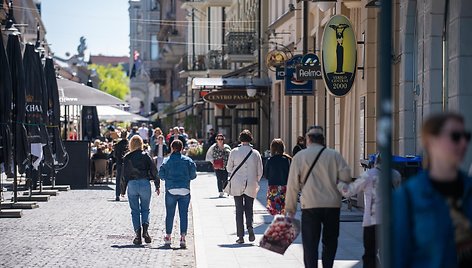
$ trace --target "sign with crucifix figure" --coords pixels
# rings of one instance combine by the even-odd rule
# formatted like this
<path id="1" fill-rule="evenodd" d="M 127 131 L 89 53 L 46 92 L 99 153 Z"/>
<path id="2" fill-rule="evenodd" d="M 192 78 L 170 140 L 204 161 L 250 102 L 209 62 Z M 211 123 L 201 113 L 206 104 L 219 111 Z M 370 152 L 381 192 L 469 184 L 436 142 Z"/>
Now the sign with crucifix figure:
<path id="1" fill-rule="evenodd" d="M 336 97 L 342 97 L 349 93 L 352 87 L 354 80 L 357 67 L 357 44 L 354 31 L 351 23 L 347 17 L 340 15 L 336 15 L 331 18 L 326 25 L 323 33 L 321 53 L 321 66 L 324 82 L 330 93 Z"/>

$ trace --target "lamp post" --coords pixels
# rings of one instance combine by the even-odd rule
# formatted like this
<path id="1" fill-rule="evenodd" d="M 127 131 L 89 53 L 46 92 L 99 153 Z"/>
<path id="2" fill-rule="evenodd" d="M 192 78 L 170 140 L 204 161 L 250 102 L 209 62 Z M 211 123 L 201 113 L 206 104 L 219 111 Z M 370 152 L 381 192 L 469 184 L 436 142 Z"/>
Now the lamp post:
<path id="1" fill-rule="evenodd" d="M 380 233 L 381 262 L 383 268 L 388 268 L 392 267 L 392 236 L 391 232 L 392 228 L 391 216 L 392 200 L 391 182 L 392 176 L 391 170 L 392 164 L 392 150 L 391 146 L 392 130 L 392 76 L 391 72 L 392 56 L 392 0 L 382 0 L 380 12 L 378 16 L 379 23 L 378 32 L 379 39 L 378 50 L 378 86 L 379 90 L 377 107 L 379 107 L 380 114 L 377 120 L 377 144 L 383 159 L 381 166 L 381 172 L 380 191 L 382 198 L 382 223 Z"/>

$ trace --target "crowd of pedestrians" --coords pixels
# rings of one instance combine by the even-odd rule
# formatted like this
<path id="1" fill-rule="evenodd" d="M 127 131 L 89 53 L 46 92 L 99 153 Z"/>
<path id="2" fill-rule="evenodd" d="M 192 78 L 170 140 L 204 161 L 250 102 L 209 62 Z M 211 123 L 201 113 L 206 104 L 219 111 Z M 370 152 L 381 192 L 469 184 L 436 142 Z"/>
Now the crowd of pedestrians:
<path id="1" fill-rule="evenodd" d="M 460 171 L 460 166 L 465 155 L 471 136 L 470 132 L 466 131 L 463 116 L 451 113 L 431 116 L 424 124 L 422 133 L 425 163 L 424 168 L 416 177 L 408 178 L 406 183 L 401 186 L 402 176 L 398 171 L 392 170 L 392 181 L 389 182 L 394 192 L 394 225 L 394 267 L 472 267 L 472 231 L 471 227 L 472 215 L 472 182 L 466 173 Z M 286 155 L 283 141 L 275 138 L 270 145 L 271 156 L 266 162 L 264 176 L 268 181 L 267 208 L 271 215 L 284 214 L 288 217 L 294 217 L 297 211 L 298 202 L 301 209 L 302 235 L 305 267 L 318 267 L 318 248 L 320 239 L 323 245 L 321 259 L 323 267 L 333 267 L 338 244 L 340 220 L 340 209 L 342 197 L 350 197 L 363 193 L 364 206 L 363 225 L 364 254 L 362 258 L 364 267 L 381 267 L 377 233 L 381 225 L 381 212 L 382 197 L 378 192 L 381 179 L 381 156 L 378 152 L 370 161 L 368 169 L 356 179 L 352 180 L 352 171 L 340 153 L 332 149 L 326 147 L 324 133 L 322 127 L 314 126 L 309 129 L 305 137 L 298 137 L 296 146 L 292 149 L 292 157 Z M 207 160 L 212 161 L 216 171 L 219 193 L 226 186 L 224 190 L 234 197 L 236 209 L 236 227 L 237 243 L 244 243 L 244 215 L 250 242 L 254 241 L 253 224 L 253 202 L 259 188 L 258 182 L 262 176 L 262 166 L 259 153 L 251 147 L 252 137 L 244 130 L 240 135 L 240 146 L 232 150 L 223 145 L 224 135 L 216 134 L 216 139 L 220 141 L 207 155 Z M 215 147 L 219 151 L 218 155 L 214 151 Z"/>
<path id="2" fill-rule="evenodd" d="M 308 129 L 305 137 L 298 137 L 291 156 L 287 154 L 284 142 L 280 139 L 274 139 L 270 146 L 270 155 L 264 166 L 261 155 L 252 145 L 253 137 L 250 131 L 244 129 L 239 135 L 239 145 L 233 149 L 225 143 L 225 136 L 212 130 L 208 141 L 214 140 L 206 154 L 206 160 L 211 162 L 216 174 L 216 184 L 220 199 L 226 195 L 233 197 L 235 206 L 236 243 L 245 243 L 246 230 L 250 243 L 255 240 L 253 221 L 253 204 L 259 190 L 259 181 L 264 177 L 268 182 L 266 206 L 270 215 L 284 215 L 292 219 L 301 208 L 301 231 L 305 267 L 318 267 L 318 251 L 320 240 L 322 244 L 321 260 L 324 267 L 333 267 L 338 244 L 340 221 L 340 209 L 343 197 L 347 198 L 363 193 L 364 206 L 363 225 L 364 254 L 362 258 L 364 267 L 381 267 L 377 233 L 381 227 L 382 197 L 378 191 L 382 179 L 381 172 L 382 156 L 378 153 L 372 157 L 368 169 L 356 179 L 352 178 L 352 170 L 340 153 L 326 146 L 323 127 L 313 126 Z M 472 267 L 472 228 L 472 182 L 470 176 L 459 170 L 472 134 L 465 130 L 464 117 L 451 113 L 437 114 L 425 121 L 422 131 L 425 164 L 424 171 L 402 183 L 402 176 L 398 171 L 392 170 L 393 211 L 394 267 Z M 139 131 L 130 140 L 130 152 L 126 154 L 116 144 L 115 151 L 117 162 L 124 166 L 124 185 L 120 191 L 123 195 L 127 186 L 132 216 L 133 227 L 136 233 L 135 243 L 141 243 L 141 237 L 147 242 L 150 238 L 146 231 L 149 220 L 150 181 L 154 180 L 156 192 L 160 193 L 159 179 L 165 181 L 166 227 L 165 245 L 170 245 L 175 212 L 178 205 L 180 221 L 180 244 L 183 249 L 186 245 L 185 238 L 188 226 L 188 209 L 190 201 L 190 181 L 196 178 L 196 167 L 193 161 L 182 153 L 188 138 L 177 126 L 165 137 L 160 129 L 155 129 L 149 139 L 155 161 L 143 149 L 144 142 Z"/>

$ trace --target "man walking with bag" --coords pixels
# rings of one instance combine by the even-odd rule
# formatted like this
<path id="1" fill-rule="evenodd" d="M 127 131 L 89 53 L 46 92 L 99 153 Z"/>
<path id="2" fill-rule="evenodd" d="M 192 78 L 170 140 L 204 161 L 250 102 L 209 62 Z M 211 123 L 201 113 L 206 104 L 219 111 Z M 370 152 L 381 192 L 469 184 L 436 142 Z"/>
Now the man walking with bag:
<path id="1" fill-rule="evenodd" d="M 324 147 L 325 139 L 321 127 L 314 127 L 309 129 L 307 135 L 307 148 L 297 153 L 293 159 L 289 174 L 288 181 L 286 199 L 286 209 L 287 213 L 290 217 L 294 217 L 297 209 L 297 200 L 298 194 L 301 190 L 300 200 L 302 213 L 302 238 L 304 253 L 304 261 L 305 267 L 309 268 L 318 267 L 318 246 L 321 235 L 323 233 L 322 241 L 323 245 L 322 262 L 324 268 L 333 267 L 334 259 L 336 254 L 339 232 L 340 209 L 342 197 L 337 188 L 337 181 L 340 180 L 347 182 L 351 182 L 351 171 L 346 162 L 343 158 L 340 153 L 334 150 Z"/>
<path id="2" fill-rule="evenodd" d="M 252 242 L 255 240 L 255 235 L 253 229 L 253 203 L 259 189 L 259 182 L 263 174 L 262 160 L 258 151 L 253 149 L 250 143 L 253 139 L 250 130 L 243 130 L 240 134 L 239 138 L 241 145 L 230 152 L 226 169 L 231 174 L 224 191 L 235 197 L 234 198 L 236 209 L 236 218 L 237 234 L 238 238 L 236 243 L 240 244 L 244 243 L 244 219 L 243 214 L 245 214 L 246 220 L 246 224 L 249 236 L 249 241 Z"/>

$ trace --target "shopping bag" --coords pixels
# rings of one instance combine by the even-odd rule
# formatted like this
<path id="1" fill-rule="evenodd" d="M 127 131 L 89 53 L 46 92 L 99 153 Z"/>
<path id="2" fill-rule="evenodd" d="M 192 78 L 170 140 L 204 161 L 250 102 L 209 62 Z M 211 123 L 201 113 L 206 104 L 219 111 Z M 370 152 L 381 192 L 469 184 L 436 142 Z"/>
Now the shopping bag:
<path id="1" fill-rule="evenodd" d="M 283 255 L 287 249 L 293 242 L 296 239 L 300 232 L 300 221 L 296 219 L 289 218 L 282 215 L 277 215 L 274 219 L 265 232 L 263 237 L 260 242 L 260 247 Z"/>

